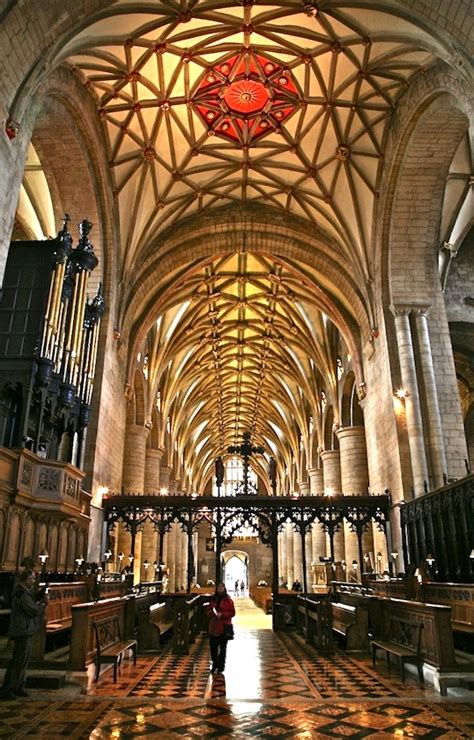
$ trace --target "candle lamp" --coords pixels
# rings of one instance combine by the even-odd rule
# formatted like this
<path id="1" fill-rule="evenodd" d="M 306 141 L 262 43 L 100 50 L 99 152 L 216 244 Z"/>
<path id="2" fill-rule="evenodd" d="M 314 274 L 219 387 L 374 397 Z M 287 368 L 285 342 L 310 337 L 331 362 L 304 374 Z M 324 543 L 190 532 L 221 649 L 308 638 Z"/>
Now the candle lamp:
<path id="1" fill-rule="evenodd" d="M 45 548 L 38 556 L 39 559 L 41 563 L 41 570 L 43 575 L 45 575 L 46 571 L 46 562 L 49 557 L 49 553 Z"/>
<path id="2" fill-rule="evenodd" d="M 108 565 L 109 561 L 112 556 L 112 552 L 109 547 L 104 553 L 104 555 L 106 562 L 105 567 L 105 571 L 107 574 L 108 569 Z"/>
<path id="3" fill-rule="evenodd" d="M 397 577 L 398 574 L 397 565 L 398 552 L 395 551 L 391 553 L 391 555 L 393 563 L 394 576 Z"/>

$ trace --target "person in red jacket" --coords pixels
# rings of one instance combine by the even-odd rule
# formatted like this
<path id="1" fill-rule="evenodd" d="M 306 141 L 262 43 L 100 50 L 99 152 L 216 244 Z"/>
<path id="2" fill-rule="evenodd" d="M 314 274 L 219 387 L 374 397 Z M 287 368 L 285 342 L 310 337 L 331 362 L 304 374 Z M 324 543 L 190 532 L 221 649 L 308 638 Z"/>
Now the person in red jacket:
<path id="1" fill-rule="evenodd" d="M 235 614 L 235 609 L 233 601 L 227 593 L 226 588 L 224 583 L 218 583 L 216 587 L 215 593 L 209 604 L 208 613 L 210 617 L 209 626 L 210 649 L 212 662 L 211 673 L 215 673 L 219 674 L 223 673 L 225 667 L 227 643 L 229 636 L 225 635 L 232 623 L 232 618 Z"/>

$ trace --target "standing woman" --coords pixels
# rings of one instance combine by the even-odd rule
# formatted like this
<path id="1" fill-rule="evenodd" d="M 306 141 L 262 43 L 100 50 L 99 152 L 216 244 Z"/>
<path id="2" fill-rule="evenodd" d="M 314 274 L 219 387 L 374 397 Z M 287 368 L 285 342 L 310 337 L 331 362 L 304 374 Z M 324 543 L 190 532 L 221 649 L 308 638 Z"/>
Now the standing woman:
<path id="1" fill-rule="evenodd" d="M 217 583 L 216 590 L 211 600 L 208 609 L 208 613 L 210 617 L 209 626 L 210 648 L 212 662 L 211 673 L 223 673 L 225 666 L 226 657 L 227 641 L 233 637 L 232 618 L 235 614 L 235 609 L 233 601 L 227 593 L 226 588 L 224 583 Z"/>

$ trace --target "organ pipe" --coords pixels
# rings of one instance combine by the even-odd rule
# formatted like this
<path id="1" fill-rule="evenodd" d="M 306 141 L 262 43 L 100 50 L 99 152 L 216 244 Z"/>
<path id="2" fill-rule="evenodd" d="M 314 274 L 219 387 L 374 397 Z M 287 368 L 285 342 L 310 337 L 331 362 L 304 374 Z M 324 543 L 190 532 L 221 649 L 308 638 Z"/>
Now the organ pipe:
<path id="1" fill-rule="evenodd" d="M 72 249 L 72 238 L 68 231 L 69 218 L 66 214 L 62 228 L 58 235 L 58 248 L 54 254 L 41 340 L 39 344 L 37 384 L 47 388 L 55 377 L 59 382 L 59 405 L 71 409 L 76 403 L 80 404 L 83 422 L 88 418 L 88 408 L 91 401 L 101 319 L 105 309 L 101 284 L 95 297 L 91 301 L 87 295 L 88 283 L 92 272 L 98 263 L 88 236 L 93 224 L 84 219 L 79 225 L 80 238 L 76 248 Z"/>

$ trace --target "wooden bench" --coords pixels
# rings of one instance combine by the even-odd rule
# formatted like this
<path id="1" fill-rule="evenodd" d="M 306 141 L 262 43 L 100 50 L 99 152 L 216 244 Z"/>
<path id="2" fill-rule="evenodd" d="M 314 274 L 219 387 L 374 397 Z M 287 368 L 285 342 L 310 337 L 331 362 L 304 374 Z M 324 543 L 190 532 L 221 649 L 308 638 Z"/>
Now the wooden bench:
<path id="1" fill-rule="evenodd" d="M 97 682 L 99 678 L 101 665 L 106 664 L 113 664 L 113 669 L 114 683 L 116 683 L 117 675 L 117 670 L 126 652 L 132 650 L 134 666 L 136 663 L 137 641 L 133 639 L 123 640 L 122 637 L 119 616 L 112 616 L 93 623 L 93 627 L 96 643 L 96 668 L 95 681 Z"/>
<path id="2" fill-rule="evenodd" d="M 136 615 L 137 637 L 139 650 L 156 650 L 162 647 L 163 636 L 172 630 L 174 623 L 172 606 L 170 602 L 148 603 L 140 604 L 140 599 L 136 598 Z"/>
<path id="3" fill-rule="evenodd" d="M 331 603 L 332 623 L 332 630 L 344 639 L 344 647 L 347 652 L 358 652 L 367 650 L 368 646 L 368 612 L 363 608 L 342 603 Z"/>
<path id="4" fill-rule="evenodd" d="M 72 623 L 68 670 L 74 672 L 88 672 L 88 667 L 93 664 L 97 664 L 97 640 L 94 626 L 115 619 L 118 623 L 118 628 L 114 627 L 117 640 L 121 642 L 135 643 L 134 636 L 135 625 L 133 603 L 133 597 L 126 597 L 101 600 L 72 606 L 73 619 Z M 101 648 L 103 643 L 98 641 Z"/>
<path id="5" fill-rule="evenodd" d="M 372 660 L 374 667 L 376 660 L 376 653 L 378 649 L 384 650 L 386 654 L 389 668 L 390 670 L 390 654 L 396 655 L 400 661 L 402 683 L 405 679 L 405 664 L 409 662 L 416 664 L 420 681 L 422 684 L 424 681 L 423 674 L 421 648 L 421 635 L 423 624 L 414 622 L 408 618 L 391 615 L 389 622 L 389 639 L 375 639 L 371 640 L 372 655 Z"/>
<path id="6" fill-rule="evenodd" d="M 73 582 L 71 583 L 54 583 L 49 586 L 48 596 L 49 600 L 45 610 L 46 630 L 47 634 L 53 634 L 70 628 L 72 624 L 72 613 L 71 609 L 73 605 L 86 602 L 88 598 L 88 590 L 86 584 L 82 582 Z"/>
<path id="7" fill-rule="evenodd" d="M 72 624 L 72 607 L 87 601 L 88 597 L 88 587 L 86 583 L 80 581 L 76 582 L 54 583 L 48 585 L 48 595 L 49 601 L 45 610 L 43 619 L 39 629 L 34 636 L 32 646 L 32 659 L 36 661 L 43 661 L 47 652 L 56 649 L 59 642 L 63 644 L 68 636 L 63 634 L 70 631 Z"/>
<path id="8" fill-rule="evenodd" d="M 196 636 L 200 629 L 201 622 L 200 618 L 200 614 L 203 604 L 207 598 L 199 595 L 188 595 L 184 597 L 178 597 L 174 599 L 173 608 L 173 636 L 172 651 L 176 654 L 189 654 L 189 645 L 195 642 Z"/>
<path id="9" fill-rule="evenodd" d="M 298 595 L 295 600 L 297 605 L 296 612 L 296 625 L 298 630 L 304 634 L 307 642 L 314 644 L 319 653 L 326 654 L 331 654 L 334 649 L 334 644 L 332 630 L 331 605 L 326 595 L 321 595 L 319 598 L 315 595 L 307 597 Z"/>

